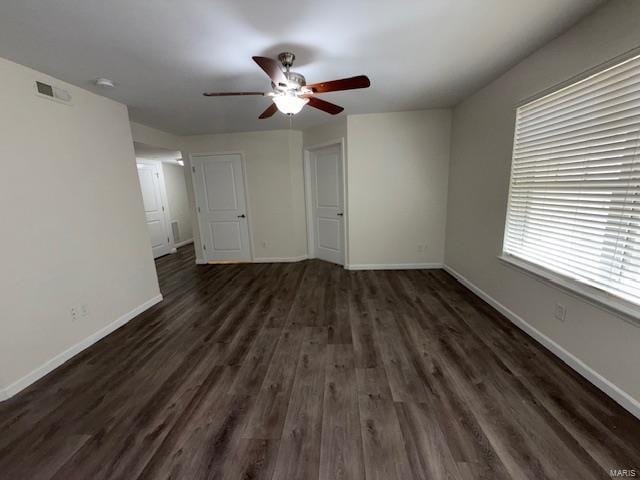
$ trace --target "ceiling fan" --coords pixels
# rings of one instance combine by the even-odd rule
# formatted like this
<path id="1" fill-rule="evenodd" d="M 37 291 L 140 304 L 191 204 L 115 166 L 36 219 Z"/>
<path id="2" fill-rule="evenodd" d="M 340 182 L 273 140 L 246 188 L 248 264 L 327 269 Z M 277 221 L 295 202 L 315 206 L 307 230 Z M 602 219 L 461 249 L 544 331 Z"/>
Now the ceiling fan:
<path id="1" fill-rule="evenodd" d="M 298 114 L 304 106 L 308 105 L 334 115 L 342 112 L 344 108 L 316 97 L 315 95 L 330 92 L 366 88 L 370 86 L 370 79 L 364 75 L 307 85 L 304 75 L 290 70 L 296 57 L 292 52 L 283 52 L 278 55 L 278 61 L 272 58 L 256 56 L 252 57 L 258 65 L 271 79 L 272 91 L 268 92 L 209 92 L 202 94 L 209 97 L 232 96 L 249 96 L 253 95 L 271 97 L 273 102 L 258 118 L 263 119 L 269 118 L 278 110 L 288 115 Z M 284 72 L 280 65 L 284 68 Z"/>

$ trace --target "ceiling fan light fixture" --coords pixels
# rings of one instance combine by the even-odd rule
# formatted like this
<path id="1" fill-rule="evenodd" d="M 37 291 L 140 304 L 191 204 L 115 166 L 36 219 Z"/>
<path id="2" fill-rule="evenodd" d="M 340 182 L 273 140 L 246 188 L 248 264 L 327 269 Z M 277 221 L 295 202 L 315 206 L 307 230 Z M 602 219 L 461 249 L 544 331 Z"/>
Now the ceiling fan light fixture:
<path id="1" fill-rule="evenodd" d="M 277 107 L 279 111 L 285 114 L 291 115 L 299 113 L 305 105 L 309 102 L 309 98 L 300 97 L 290 94 L 283 94 L 285 95 L 274 96 L 273 100 Z"/>

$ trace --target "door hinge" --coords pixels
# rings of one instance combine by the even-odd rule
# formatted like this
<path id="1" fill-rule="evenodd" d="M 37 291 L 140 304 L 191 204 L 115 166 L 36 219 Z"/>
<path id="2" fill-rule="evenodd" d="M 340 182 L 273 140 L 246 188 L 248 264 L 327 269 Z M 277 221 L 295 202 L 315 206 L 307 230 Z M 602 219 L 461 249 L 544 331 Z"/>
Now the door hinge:
<path id="1" fill-rule="evenodd" d="M 167 242 L 170 243 L 170 240 L 168 236 L 167 238 Z"/>
<path id="2" fill-rule="evenodd" d="M 206 245 L 203 244 L 203 249 L 206 250 Z"/>
<path id="3" fill-rule="evenodd" d="M 165 207 L 163 205 L 162 207 L 162 211 L 164 212 L 165 211 Z"/>
<path id="4" fill-rule="evenodd" d="M 192 172 L 195 173 L 195 166 L 192 166 Z"/>
<path id="5" fill-rule="evenodd" d="M 159 178 L 159 173 L 155 172 L 157 173 L 155 173 L 157 178 Z"/>
<path id="6" fill-rule="evenodd" d="M 197 210 L 199 214 L 201 212 L 200 207 L 197 207 Z"/>

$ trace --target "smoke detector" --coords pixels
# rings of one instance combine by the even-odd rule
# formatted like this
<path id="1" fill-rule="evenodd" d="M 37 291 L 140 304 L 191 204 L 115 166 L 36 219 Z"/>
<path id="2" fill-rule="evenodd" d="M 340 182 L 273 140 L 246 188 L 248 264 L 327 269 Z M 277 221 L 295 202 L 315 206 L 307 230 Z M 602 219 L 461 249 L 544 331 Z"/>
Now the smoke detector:
<path id="1" fill-rule="evenodd" d="M 95 85 L 101 88 L 113 88 L 115 87 L 115 83 L 113 81 L 106 78 L 96 78 L 98 79 L 94 80 Z"/>

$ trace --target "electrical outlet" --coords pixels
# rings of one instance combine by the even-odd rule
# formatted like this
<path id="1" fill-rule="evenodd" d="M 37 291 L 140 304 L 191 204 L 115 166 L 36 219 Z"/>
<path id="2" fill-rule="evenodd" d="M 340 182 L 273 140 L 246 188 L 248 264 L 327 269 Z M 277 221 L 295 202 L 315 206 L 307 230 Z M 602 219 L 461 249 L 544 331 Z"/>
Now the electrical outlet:
<path id="1" fill-rule="evenodd" d="M 566 308 L 564 305 L 557 303 L 554 310 L 554 317 L 559 320 L 563 322 L 565 321 L 566 317 Z"/>
<path id="2" fill-rule="evenodd" d="M 73 306 L 70 309 L 70 316 L 73 323 L 80 320 L 89 318 L 90 314 L 89 308 L 88 304 L 84 303 L 84 304 Z"/>

